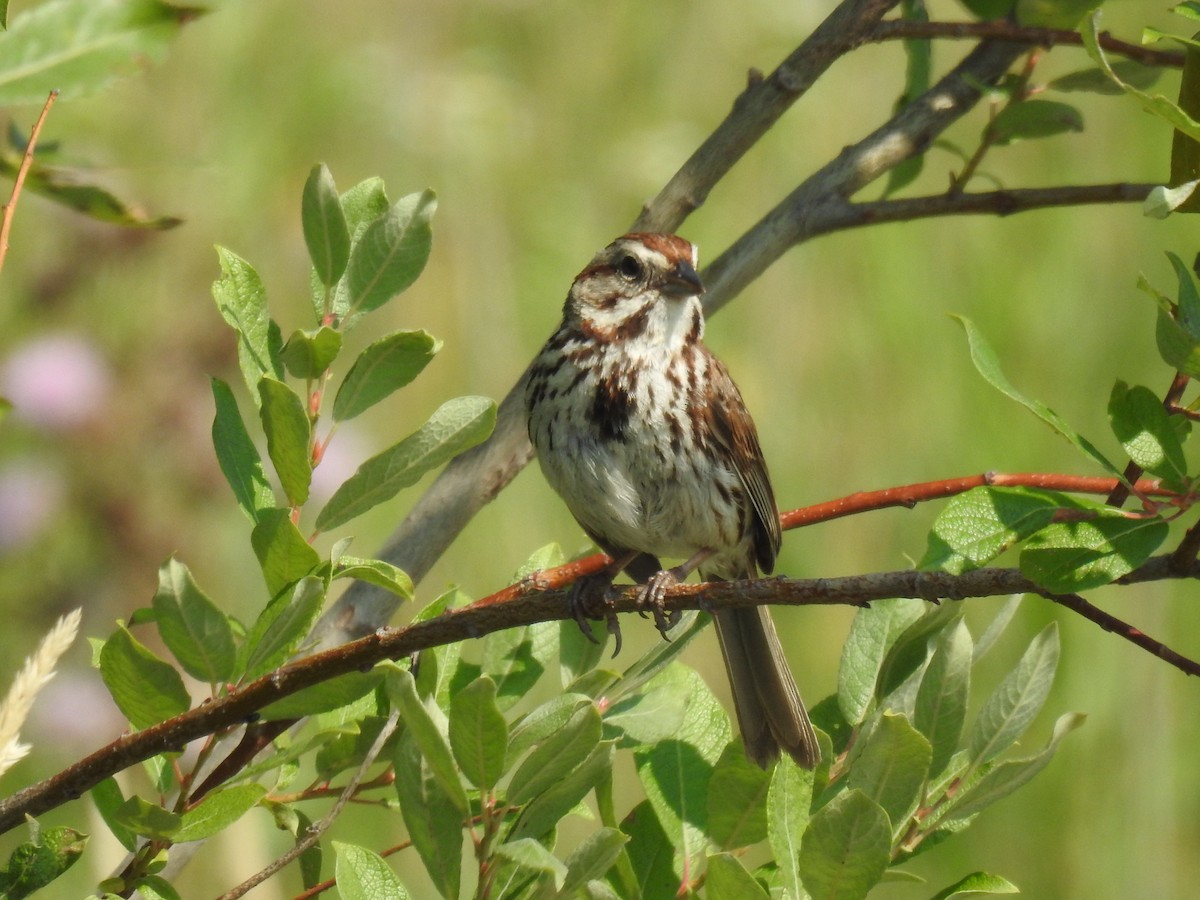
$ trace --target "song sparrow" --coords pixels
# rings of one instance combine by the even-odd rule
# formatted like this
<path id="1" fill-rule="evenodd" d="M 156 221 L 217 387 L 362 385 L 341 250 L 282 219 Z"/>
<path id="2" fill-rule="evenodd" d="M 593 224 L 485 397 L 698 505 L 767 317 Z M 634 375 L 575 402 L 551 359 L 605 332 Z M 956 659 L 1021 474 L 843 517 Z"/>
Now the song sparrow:
<path id="1" fill-rule="evenodd" d="M 614 576 L 623 569 L 642 584 L 640 602 L 653 611 L 661 631 L 673 624 L 662 612 L 662 593 L 697 568 L 705 579 L 739 579 L 771 571 L 781 542 L 778 512 L 754 425 L 726 368 L 701 342 L 704 326 L 700 297 L 704 289 L 696 270 L 696 247 L 678 236 L 663 234 L 628 234 L 601 251 L 574 281 L 565 305 L 563 322 L 534 361 L 525 392 L 529 432 L 546 477 L 591 539 L 615 561 L 605 571 L 576 587 L 571 601 L 586 632 L 584 612 L 597 589 L 606 597 Z M 767 608 L 716 611 L 715 620 L 747 754 L 765 768 L 784 750 L 808 769 L 821 758 L 816 740 Z M 658 557 L 685 559 L 680 566 L 663 570 Z"/>

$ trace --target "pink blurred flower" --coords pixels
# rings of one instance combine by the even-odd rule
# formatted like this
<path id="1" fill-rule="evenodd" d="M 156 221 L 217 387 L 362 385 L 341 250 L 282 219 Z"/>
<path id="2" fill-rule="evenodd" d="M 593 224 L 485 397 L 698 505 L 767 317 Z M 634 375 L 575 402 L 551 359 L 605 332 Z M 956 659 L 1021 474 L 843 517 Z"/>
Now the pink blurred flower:
<path id="1" fill-rule="evenodd" d="M 84 424 L 101 413 L 110 388 L 111 374 L 107 363 L 93 344 L 78 335 L 60 333 L 44 335 L 30 340 L 12 350 L 0 371 L 0 392 L 14 405 L 13 416 L 38 427 L 54 431 L 69 429 Z"/>
<path id="2" fill-rule="evenodd" d="M 30 458 L 10 461 L 0 468 L 0 551 L 20 549 L 34 542 L 54 518 L 63 502 L 65 487 L 60 473 L 45 463 Z"/>

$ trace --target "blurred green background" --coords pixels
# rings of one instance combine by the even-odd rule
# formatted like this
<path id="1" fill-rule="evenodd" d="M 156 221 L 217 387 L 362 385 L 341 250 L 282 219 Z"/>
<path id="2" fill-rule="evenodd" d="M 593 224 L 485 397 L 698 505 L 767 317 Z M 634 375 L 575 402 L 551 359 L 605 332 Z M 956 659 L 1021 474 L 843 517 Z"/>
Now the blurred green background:
<path id="1" fill-rule="evenodd" d="M 43 136 L 123 196 L 187 221 L 169 233 L 132 232 L 89 222 L 29 194 L 22 200 L 0 289 L 0 371 L 9 386 L 24 373 L 45 389 L 67 368 L 86 386 L 53 422 L 15 413 L 0 430 L 0 598 L 4 680 L 58 614 L 82 604 L 85 634 L 99 636 L 152 597 L 158 564 L 176 553 L 220 604 L 245 619 L 265 601 L 247 530 L 211 456 L 209 375 L 237 381 L 233 342 L 209 298 L 220 242 L 258 267 L 285 332 L 309 325 L 307 261 L 299 226 L 299 191 L 314 161 L 328 162 L 341 188 L 380 174 L 394 197 L 429 186 L 440 193 L 433 254 L 424 277 L 373 324 L 350 335 L 352 349 L 388 328 L 423 327 L 445 340 L 445 350 L 415 384 L 340 431 L 324 467 L 333 484 L 457 393 L 503 396 L 555 323 L 569 283 L 595 250 L 620 233 L 728 110 L 752 67 L 770 71 L 834 6 L 773 0 L 580 3 L 236 0 L 186 26 L 165 62 L 93 98 L 59 101 Z M 756 417 L 781 506 L 791 508 L 869 489 L 992 470 L 1097 473 L 1078 453 L 975 375 L 950 311 L 974 318 L 994 343 L 1010 378 L 1115 455 L 1104 408 L 1116 377 L 1164 391 L 1172 377 L 1153 349 L 1154 306 L 1134 288 L 1139 271 L 1173 293 L 1165 248 L 1190 261 L 1197 249 L 1192 220 L 1151 221 L 1130 205 L 898 224 L 826 237 L 791 252 L 710 323 L 709 342 L 727 361 Z M 1087 623 L 1031 597 L 989 667 L 997 679 L 1049 618 L 1063 624 L 1061 676 L 1027 749 L 1041 747 L 1058 712 L 1080 709 L 1090 718 L 1039 779 L 911 866 L 930 886 L 890 885 L 879 896 L 922 897 L 977 868 L 1004 874 L 1032 897 L 1187 897 L 1200 879 L 1200 689 L 1173 669 Z M 883 122 L 902 86 L 903 51 L 893 44 L 865 47 L 838 63 L 746 158 L 681 230 L 710 260 L 817 166 Z M 1010 187 L 1167 178 L 1170 131 L 1124 98 L 1072 95 L 1085 114 L 1086 132 L 994 151 L 984 168 Z M 499 588 L 532 550 L 553 540 L 573 554 L 586 540 L 534 466 L 477 518 L 419 588 L 422 603 L 453 582 L 477 597 Z M 777 571 L 801 577 L 907 568 L 921 555 L 934 506 L 862 516 L 789 534 Z M 26 737 L 36 750 L 0 784 L 6 794 L 98 747 L 123 728 L 81 646 L 44 695 Z M 1187 655 L 1200 655 L 1200 606 L 1190 583 L 1094 592 L 1095 601 Z M 797 677 L 811 705 L 831 692 L 851 610 L 814 608 L 777 613 Z M 257 814 L 203 853 L 180 884 L 185 896 L 208 896 L 251 874 L 287 843 Z M 85 893 L 119 856 L 82 802 L 47 817 L 97 835 L 62 896 Z M 1144 24 L 1185 33 L 1190 26 L 1155 4 L 1127 0 L 1106 11 L 1103 26 L 1136 42 Z M 399 816 L 370 808 L 350 815 L 339 831 L 381 850 L 403 838 Z M 357 553 L 376 548 L 420 488 L 355 523 Z M 913 193 L 942 191 L 957 159 L 935 148 Z M 1081 49 L 1057 48 L 1040 62 L 1035 81 L 1088 66 Z M 727 701 L 715 640 L 693 646 L 688 656 Z M 982 108 L 949 135 L 969 152 L 985 119 Z M 428 888 L 416 860 L 393 857 L 418 897 Z M 968 45 L 937 44 L 935 70 L 943 73 Z M 299 882 L 291 872 L 254 896 L 290 896 Z M 1000 607 L 999 599 L 969 601 L 973 627 Z M 955 3 L 933 3 L 933 18 L 966 19 Z M 1168 72 L 1157 88 L 1173 96 L 1179 76 Z M 25 130 L 38 110 L 9 111 Z M 14 1 L 12 18 L 34 5 Z"/>

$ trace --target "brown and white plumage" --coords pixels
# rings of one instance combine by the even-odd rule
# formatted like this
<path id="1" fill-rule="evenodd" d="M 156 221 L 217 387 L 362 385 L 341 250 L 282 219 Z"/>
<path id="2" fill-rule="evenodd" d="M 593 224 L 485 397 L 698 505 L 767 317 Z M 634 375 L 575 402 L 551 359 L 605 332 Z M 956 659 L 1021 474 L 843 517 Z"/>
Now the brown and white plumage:
<path id="1" fill-rule="evenodd" d="M 603 249 L 576 278 L 564 308 L 563 322 L 535 360 L 525 392 L 530 434 L 546 477 L 588 535 L 615 560 L 602 589 L 622 567 L 645 585 L 643 599 L 652 606 L 665 588 L 697 568 L 705 579 L 741 579 L 772 570 L 781 540 L 777 508 L 753 421 L 724 365 L 702 344 L 704 325 L 694 245 L 674 235 L 629 234 Z M 815 738 L 767 609 L 717 611 L 715 618 L 747 753 L 766 767 L 783 750 L 809 768 L 820 759 Z M 684 558 L 683 565 L 662 572 L 658 558 Z"/>

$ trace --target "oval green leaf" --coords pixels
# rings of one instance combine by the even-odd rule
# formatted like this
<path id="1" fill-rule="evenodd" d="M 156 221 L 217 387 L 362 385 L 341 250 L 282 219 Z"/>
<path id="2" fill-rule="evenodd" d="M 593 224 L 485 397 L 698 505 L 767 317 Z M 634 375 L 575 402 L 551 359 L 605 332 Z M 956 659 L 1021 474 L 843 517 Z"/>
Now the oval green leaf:
<path id="1" fill-rule="evenodd" d="M 425 473 L 485 439 L 491 432 L 495 424 L 496 406 L 490 399 L 481 397 L 462 397 L 444 403 L 422 427 L 400 443 L 363 463 L 352 477 L 341 485 L 317 517 L 316 528 L 324 532 L 345 523 L 393 497 L 402 489 L 415 483 Z"/>

